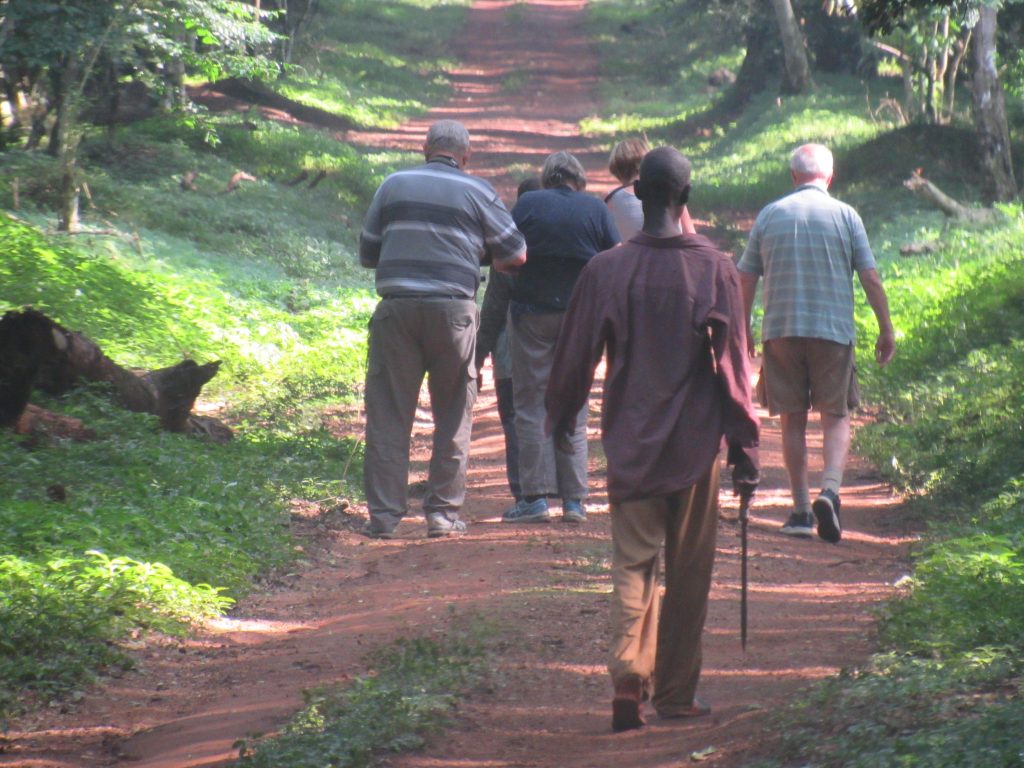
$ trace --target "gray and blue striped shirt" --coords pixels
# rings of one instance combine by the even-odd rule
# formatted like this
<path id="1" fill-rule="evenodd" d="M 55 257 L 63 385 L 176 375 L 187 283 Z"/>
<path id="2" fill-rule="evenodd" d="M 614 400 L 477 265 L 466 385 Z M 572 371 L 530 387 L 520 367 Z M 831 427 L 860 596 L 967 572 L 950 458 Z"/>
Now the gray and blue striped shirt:
<path id="1" fill-rule="evenodd" d="M 376 269 L 376 289 L 380 296 L 409 295 L 475 297 L 480 281 L 480 265 L 500 262 L 518 256 L 525 248 L 525 244 L 507 209 L 489 182 L 464 172 L 446 158 L 435 158 L 424 165 L 394 173 L 387 177 L 377 191 L 364 220 L 359 247 L 360 264 Z"/>
<path id="2" fill-rule="evenodd" d="M 820 338 L 851 345 L 855 340 L 853 274 L 876 266 L 861 218 L 852 207 L 831 197 L 825 189 L 813 184 L 804 184 L 786 196 L 766 206 L 759 214 L 751 231 L 749 241 L 737 265 L 740 271 L 764 277 L 762 341 L 786 337 Z"/>

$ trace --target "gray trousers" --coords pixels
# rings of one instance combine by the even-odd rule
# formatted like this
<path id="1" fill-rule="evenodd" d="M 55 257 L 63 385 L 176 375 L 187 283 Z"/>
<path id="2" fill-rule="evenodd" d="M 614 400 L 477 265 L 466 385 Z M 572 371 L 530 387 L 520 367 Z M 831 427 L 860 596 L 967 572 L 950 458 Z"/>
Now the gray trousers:
<path id="1" fill-rule="evenodd" d="M 576 419 L 576 430 L 571 442 L 575 452 L 569 455 L 556 450 L 553 438 L 544 434 L 546 413 L 544 398 L 553 363 L 554 352 L 564 313 L 524 314 L 509 324 L 515 413 L 515 426 L 519 447 L 520 486 L 523 496 L 557 496 L 563 499 L 584 499 L 587 495 L 587 406 L 582 408 Z"/>
<path id="2" fill-rule="evenodd" d="M 465 495 L 465 484 L 476 384 L 472 367 L 479 310 L 471 299 L 395 298 L 380 301 L 370 322 L 368 365 L 365 390 L 366 424 L 366 452 L 364 466 L 364 489 L 372 522 L 376 528 L 390 531 L 407 512 L 410 439 L 423 378 L 426 374 L 434 425 L 432 450 L 423 509 L 425 516 L 437 512 L 456 520 Z"/>

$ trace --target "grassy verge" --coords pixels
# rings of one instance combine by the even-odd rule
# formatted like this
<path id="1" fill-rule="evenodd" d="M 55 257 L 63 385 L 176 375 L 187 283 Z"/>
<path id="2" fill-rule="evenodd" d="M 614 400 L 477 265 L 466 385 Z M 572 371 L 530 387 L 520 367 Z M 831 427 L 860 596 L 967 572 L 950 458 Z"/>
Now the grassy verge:
<path id="1" fill-rule="evenodd" d="M 354 263 L 361 214 L 383 174 L 413 158 L 396 152 L 367 156 L 322 129 L 260 118 L 255 109 L 245 114 L 199 110 L 86 136 L 83 154 L 90 195 L 83 208 L 84 233 L 73 237 L 51 235 L 59 171 L 46 154 L 12 149 L 0 154 L 0 204 L 14 216 L 0 216 L 0 312 L 31 304 L 94 341 L 125 368 L 156 369 L 189 358 L 221 361 L 220 373 L 204 390 L 204 404 L 236 429 L 228 446 L 162 433 L 152 418 L 120 411 L 102 387 L 86 387 L 60 400 L 33 397 L 35 403 L 80 418 L 98 434 L 93 442 L 73 443 L 0 433 L 0 719 L 73 690 L 113 665 L 130 664 L 121 641 L 140 628 L 172 632 L 225 610 L 261 577 L 287 565 L 295 550 L 289 524 L 291 504 L 352 496 L 361 465 L 358 440 L 328 433 L 323 420 L 323 406 L 356 397 L 363 374 L 366 323 L 375 301 L 372 282 Z M 295 47 L 294 63 L 280 87 L 291 96 L 339 112 L 363 126 L 391 126 L 448 94 L 443 59 L 423 51 L 446 50 L 460 28 L 465 2 L 329 0 L 320 4 L 320 17 Z M 239 169 L 256 178 L 229 192 L 226 183 Z M 192 171 L 195 191 L 185 191 L 178 182 Z"/>
<path id="2" fill-rule="evenodd" d="M 739 253 L 747 234 L 730 223 L 738 213 L 751 214 L 790 188 L 785 165 L 789 149 L 804 141 L 823 141 L 837 152 L 836 196 L 857 206 L 865 220 L 886 285 L 899 338 L 898 356 L 886 370 L 866 363 L 861 370 L 863 389 L 878 422 L 859 431 L 857 445 L 908 497 L 907 514 L 916 514 L 928 531 L 914 555 L 913 573 L 901 582 L 900 596 L 881 610 L 879 652 L 864 667 L 852 669 L 814 689 L 776 719 L 772 732 L 781 734 L 759 766 L 1007 766 L 1024 764 L 1021 748 L 1024 639 L 1024 401 L 1024 281 L 1020 278 L 1024 248 L 1024 215 L 1018 206 L 1004 208 L 1001 224 L 984 230 L 951 228 L 899 185 L 915 167 L 963 202 L 977 199 L 975 150 L 966 115 L 953 127 L 897 126 L 876 121 L 870 108 L 892 83 L 819 77 L 819 91 L 806 97 L 779 99 L 772 91 L 756 97 L 741 116 L 679 147 L 695 161 L 694 213 L 719 225 L 714 234 L 724 248 Z M 613 135 L 646 130 L 653 140 L 678 143 L 673 126 L 713 106 L 716 95 L 696 93 L 673 97 L 694 70 L 685 42 L 675 50 L 660 48 L 654 30 L 672 30 L 672 8 L 685 17 L 688 3 L 651 7 L 637 19 L 635 4 L 609 0 L 595 4 L 591 22 L 614 50 L 608 60 L 614 71 L 621 63 L 630 74 L 609 80 L 610 91 L 642 95 L 635 106 L 611 100 L 611 114 L 588 121 L 588 129 Z M 876 329 L 871 311 L 862 301 L 857 310 L 860 360 L 870 360 Z M 691 31 L 678 40 L 716 39 L 710 16 L 693 13 Z M 932 242 L 937 250 L 924 256 L 902 258 L 898 248 L 912 242 Z"/>
<path id="3" fill-rule="evenodd" d="M 329 765 L 335 768 L 359 768 L 379 764 L 386 753 L 419 748 L 429 736 L 445 726 L 459 697 L 478 684 L 485 674 L 487 649 L 482 625 L 452 630 L 453 634 L 438 640 L 420 637 L 395 642 L 368 660 L 369 674 L 343 687 L 328 687 L 306 693 L 306 707 L 274 738 L 252 738 L 240 743 L 240 765 L 255 768 L 304 768 L 311 765 Z"/>

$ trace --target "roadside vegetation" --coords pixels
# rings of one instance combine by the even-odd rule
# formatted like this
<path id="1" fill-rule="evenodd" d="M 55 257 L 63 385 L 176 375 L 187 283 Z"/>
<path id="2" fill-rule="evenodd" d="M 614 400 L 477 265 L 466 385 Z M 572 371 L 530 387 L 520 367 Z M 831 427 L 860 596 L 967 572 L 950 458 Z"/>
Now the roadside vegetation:
<path id="1" fill-rule="evenodd" d="M 220 372 L 204 389 L 205 407 L 235 428 L 235 438 L 226 446 L 161 431 L 154 417 L 121 410 L 104 386 L 91 385 L 59 399 L 33 395 L 33 403 L 81 419 L 98 437 L 82 443 L 0 433 L 0 719 L 51 699 L 66 699 L 97 675 L 132 662 L 122 641 L 142 629 L 184 632 L 190 622 L 217 614 L 296 557 L 290 521 L 294 509 L 342 510 L 361 472 L 358 434 L 330 434 L 324 412 L 353 401 L 364 370 L 366 323 L 375 301 L 372 283 L 354 261 L 361 214 L 382 176 L 407 159 L 399 153 L 365 155 L 321 129 L 262 119 L 257 110 L 213 112 L 197 107 L 189 112 L 156 116 L 113 130 L 87 130 L 79 150 L 91 202 L 83 201 L 81 231 L 74 236 L 54 233 L 61 178 L 60 162 L 46 153 L 12 147 L 0 154 L 0 230 L 0 312 L 30 305 L 94 341 L 122 367 L 154 370 L 183 359 L 221 360 Z M 312 91 L 338 100 L 316 105 L 334 112 L 344 100 L 354 125 L 391 126 L 447 95 L 444 61 L 424 59 L 424 50 L 444 50 L 465 9 L 457 3 L 324 2 L 324 37 L 305 34 L 295 48 L 284 88 L 293 99 L 306 100 Z M 226 184 L 239 169 L 254 177 L 228 193 Z M 186 192 L 179 182 L 191 171 L 194 190 Z M 305 171 L 306 183 L 288 185 Z"/>
<path id="2" fill-rule="evenodd" d="M 627 2 L 596 2 L 592 20 L 608 54 L 604 84 L 609 105 L 620 112 L 588 126 L 611 137 L 645 130 L 653 142 L 674 141 L 695 161 L 694 215 L 717 223 L 720 243 L 738 254 L 746 238 L 730 224 L 730 216 L 751 213 L 788 190 L 787 151 L 804 141 L 820 141 L 833 147 L 838 161 L 834 193 L 861 210 L 879 260 L 899 338 L 897 358 L 883 371 L 870 362 L 876 329 L 869 306 L 858 306 L 860 376 L 872 423 L 858 430 L 857 446 L 908 499 L 901 513 L 918 521 L 924 533 L 898 598 L 881 610 L 878 654 L 863 668 L 852 668 L 815 689 L 777 719 L 778 742 L 761 766 L 1009 766 L 1022 764 L 1024 662 L 1024 362 L 1024 212 L 1017 202 L 1000 207 L 1000 222 L 989 229 L 951 226 L 900 185 L 918 167 L 953 197 L 977 206 L 981 189 L 966 103 L 960 104 L 951 125 L 906 124 L 880 116 L 879 104 L 899 87 L 893 79 L 816 73 L 819 88 L 806 96 L 779 97 L 774 90 L 758 94 L 726 124 L 691 132 L 686 123 L 701 106 L 671 100 L 672 91 L 687 92 L 718 65 L 740 62 L 742 51 L 720 24 L 698 29 L 682 3 L 637 22 Z M 694 40 L 719 53 L 695 72 L 692 58 L 672 59 L 671 44 Z M 920 256 L 900 256 L 901 246 L 926 242 L 931 250 Z M 637 77 L 655 71 L 659 80 L 648 84 Z M 1008 88 L 1019 100 L 1020 84 Z"/>
<path id="3" fill-rule="evenodd" d="M 214 112 L 198 107 L 116 128 L 86 130 L 78 154 L 89 188 L 77 236 L 55 233 L 63 170 L 57 159 L 8 137 L 0 158 L 0 228 L 0 312 L 30 304 L 89 337 L 121 365 L 151 370 L 188 358 L 223 361 L 204 393 L 205 406 L 236 429 L 226 446 L 161 432 L 153 417 L 123 412 L 100 385 L 34 403 L 81 418 L 98 436 L 82 444 L 0 433 L 0 719 L 49 700 L 67 699 L 96 676 L 132 662 L 123 641 L 139 630 L 185 631 L 189 623 L 221 612 L 296 556 L 290 513 L 299 505 L 341 510 L 360 473 L 359 436 L 331 433 L 323 413 L 353 400 L 362 376 L 366 323 L 375 300 L 370 281 L 353 263 L 361 213 L 384 173 L 413 158 L 399 153 L 363 154 L 326 131 L 262 118 L 256 108 Z M 906 122 L 884 103 L 903 86 L 895 76 L 815 72 L 816 91 L 782 98 L 772 86 L 731 105 L 727 86 L 707 85 L 712 72 L 741 68 L 745 44 L 724 3 L 594 0 L 589 19 L 605 63 L 601 86 L 605 109 L 582 128 L 608 141 L 640 132 L 682 148 L 695 162 L 694 215 L 711 223 L 719 244 L 736 253 L 744 244 L 744 220 L 787 190 L 786 153 L 800 141 L 824 141 L 837 152 L 836 194 L 859 208 L 870 231 L 899 334 L 899 355 L 883 372 L 865 362 L 859 374 L 874 423 L 859 430 L 857 445 L 907 497 L 906 513 L 926 531 L 899 597 L 882 611 L 877 656 L 827 682 L 780 716 L 767 766 L 1005 766 L 1021 764 L 1024 639 L 1024 215 L 1018 202 L 1001 206 L 998 225 L 975 229 L 950 225 L 900 185 L 915 167 L 964 203 L 977 204 L 983 194 L 965 97 L 945 125 Z M 393 126 L 446 97 L 445 52 L 459 29 L 465 4 L 426 0 L 323 0 L 317 22 L 297 37 L 278 87 L 282 94 L 363 127 Z M 476 681 L 482 652 L 473 630 L 459 630 L 467 651 L 421 639 L 402 642 L 369 663 L 375 673 L 343 690 L 318 691 L 280 741 L 255 739 L 239 745 L 248 765 L 371 764 L 375 750 L 415 746 L 424 731 L 441 723 L 455 692 Z M 859 306 L 860 360 L 869 361 L 875 330 L 869 307 Z M 1012 120 L 1020 121 L 1021 82 L 1008 82 Z M 928 243 L 926 254 L 904 258 L 898 250 L 909 243 Z M 229 193 L 227 183 L 240 170 L 254 177 Z M 1006 70 L 1019 81 L 1020 61 Z"/>

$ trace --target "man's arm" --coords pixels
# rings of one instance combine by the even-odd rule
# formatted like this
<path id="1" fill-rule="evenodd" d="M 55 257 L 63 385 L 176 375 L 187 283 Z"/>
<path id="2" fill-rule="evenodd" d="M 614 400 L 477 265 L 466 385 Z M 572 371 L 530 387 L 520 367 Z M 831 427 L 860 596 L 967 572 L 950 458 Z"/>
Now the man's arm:
<path id="1" fill-rule="evenodd" d="M 380 258 L 382 242 L 381 201 L 381 191 L 379 187 L 365 216 L 359 239 L 359 261 L 361 266 L 368 268 L 375 269 L 378 265 Z"/>
<path id="2" fill-rule="evenodd" d="M 499 272 L 506 273 L 516 273 L 522 265 L 525 264 L 527 256 L 525 247 L 523 250 L 511 257 L 500 259 L 495 259 L 492 264 L 492 268 Z"/>
<path id="3" fill-rule="evenodd" d="M 875 357 L 879 365 L 884 366 L 891 360 L 895 353 L 895 338 L 894 331 L 891 321 L 887 297 L 880 277 L 876 269 L 870 268 L 858 271 L 858 276 L 869 304 L 874 312 L 879 328 L 875 349 Z"/>
<path id="4" fill-rule="evenodd" d="M 485 292 L 480 314 L 480 322 L 477 334 L 475 363 L 477 372 L 482 368 L 487 356 L 493 352 L 498 338 L 505 326 L 512 285 L 512 279 L 505 275 L 496 273 L 492 270 Z"/>
<path id="5" fill-rule="evenodd" d="M 755 345 L 753 339 L 751 322 L 752 312 L 754 302 L 759 278 L 757 274 L 739 271 L 740 285 L 745 316 L 747 352 L 750 357 L 755 357 Z"/>

